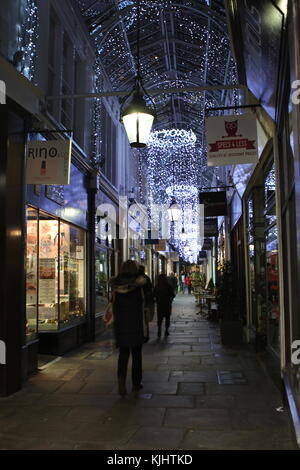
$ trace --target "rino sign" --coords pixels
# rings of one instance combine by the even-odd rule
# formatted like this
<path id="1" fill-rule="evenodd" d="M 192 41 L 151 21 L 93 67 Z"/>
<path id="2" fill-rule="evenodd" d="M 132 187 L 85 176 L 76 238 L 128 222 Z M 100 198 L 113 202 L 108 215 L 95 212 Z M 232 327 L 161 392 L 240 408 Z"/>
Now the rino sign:
<path id="1" fill-rule="evenodd" d="M 28 143 L 26 147 L 27 177 L 27 184 L 63 185 L 67 185 L 70 184 L 70 169 L 72 145 L 72 140 L 63 140 L 59 141 L 53 140 L 51 141 L 33 141 Z"/>
<path id="2" fill-rule="evenodd" d="M 6 363 L 6 346 L 4 341 L 0 340 L 0 365 L 5 365 Z"/>

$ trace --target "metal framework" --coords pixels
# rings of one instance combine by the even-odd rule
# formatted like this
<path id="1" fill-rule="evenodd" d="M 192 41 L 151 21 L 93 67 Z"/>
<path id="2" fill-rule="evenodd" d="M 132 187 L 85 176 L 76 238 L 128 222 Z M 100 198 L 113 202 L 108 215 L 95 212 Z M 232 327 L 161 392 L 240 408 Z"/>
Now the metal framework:
<path id="1" fill-rule="evenodd" d="M 183 126 L 196 132 L 198 144 L 203 146 L 205 109 L 239 104 L 239 91 L 235 63 L 232 56 L 227 26 L 224 0 L 140 0 L 140 38 L 141 74 L 146 91 L 152 95 L 157 111 L 155 130 L 167 127 Z M 95 44 L 97 55 L 110 82 L 111 90 L 98 90 L 96 94 L 66 96 L 63 98 L 87 98 L 109 96 L 125 96 L 133 86 L 136 73 L 137 37 L 137 0 L 73 0 L 78 6 L 85 20 Z M 63 97 L 50 97 L 47 99 L 57 99 Z"/>

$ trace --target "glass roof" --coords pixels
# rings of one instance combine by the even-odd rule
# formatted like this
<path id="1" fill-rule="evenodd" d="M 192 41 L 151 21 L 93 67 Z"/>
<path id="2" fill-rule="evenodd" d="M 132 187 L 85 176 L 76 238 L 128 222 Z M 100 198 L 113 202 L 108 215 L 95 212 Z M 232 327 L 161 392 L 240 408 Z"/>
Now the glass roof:
<path id="1" fill-rule="evenodd" d="M 224 0 L 140 0 L 140 51 L 141 73 L 145 90 L 158 89 L 238 84 L 235 64 L 231 51 L 227 28 Z M 109 80 L 112 90 L 129 91 L 133 88 L 137 67 L 137 0 L 75 0 L 86 22 L 95 45 L 97 55 Z M 234 104 L 239 94 L 232 90 L 212 90 L 203 92 L 185 92 L 153 95 L 157 113 L 155 124 L 155 130 L 166 128 L 181 128 L 194 131 L 199 145 L 203 147 L 205 108 L 222 106 L 227 103 Z"/>

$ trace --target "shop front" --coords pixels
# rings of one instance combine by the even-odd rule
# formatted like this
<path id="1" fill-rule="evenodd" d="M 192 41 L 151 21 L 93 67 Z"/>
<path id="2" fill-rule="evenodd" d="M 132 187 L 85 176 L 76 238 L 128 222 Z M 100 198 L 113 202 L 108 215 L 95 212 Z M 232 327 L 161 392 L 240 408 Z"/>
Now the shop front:
<path id="1" fill-rule="evenodd" d="M 245 195 L 246 218 L 247 222 L 246 239 L 246 248 L 248 272 L 248 316 L 249 338 L 255 342 L 257 350 L 268 349 L 279 361 L 280 351 L 280 312 L 278 256 L 278 233 L 276 205 L 276 179 L 273 149 L 269 151 L 259 163 L 247 189 Z"/>
<path id="2" fill-rule="evenodd" d="M 91 320 L 88 310 L 87 285 L 88 271 L 87 256 L 88 204 L 87 173 L 72 162 L 70 185 L 64 186 L 27 185 L 26 224 L 26 252 L 25 256 L 26 276 L 26 314 L 25 331 L 27 348 L 29 351 L 38 339 L 38 353 L 60 355 L 77 346 L 88 339 L 88 324 Z"/>
<path id="3" fill-rule="evenodd" d="M 123 240 L 118 240 L 118 208 L 116 202 L 101 190 L 106 188 L 104 180 L 103 185 L 96 195 L 96 219 L 95 242 L 94 254 L 95 259 L 95 333 L 99 334 L 105 327 L 103 319 L 111 292 L 111 286 L 110 279 L 117 274 L 122 263 L 123 251 Z"/>
<path id="4" fill-rule="evenodd" d="M 84 324 L 86 319 L 86 231 L 48 213 L 38 208 L 28 205 L 27 210 L 26 276 L 26 334 L 27 344 L 39 337 L 39 352 L 47 354 L 62 354 L 79 343 L 86 335 L 85 327 L 77 327 Z"/>

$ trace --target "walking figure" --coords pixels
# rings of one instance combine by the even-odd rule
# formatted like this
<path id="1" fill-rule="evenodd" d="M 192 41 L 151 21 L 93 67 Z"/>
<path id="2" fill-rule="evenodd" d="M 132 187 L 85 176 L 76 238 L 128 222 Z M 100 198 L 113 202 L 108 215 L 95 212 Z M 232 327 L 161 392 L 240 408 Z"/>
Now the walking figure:
<path id="1" fill-rule="evenodd" d="M 113 279 L 113 304 L 114 326 L 116 345 L 119 349 L 118 368 L 118 374 L 119 394 L 124 397 L 127 393 L 126 386 L 126 379 L 129 357 L 131 353 L 132 356 L 132 379 L 133 391 L 139 391 L 142 387 L 142 346 L 147 338 L 147 327 L 144 315 L 144 299 L 143 288 L 146 282 L 145 277 L 138 275 L 138 268 L 136 262 L 129 260 L 122 265 L 119 275 Z"/>
<path id="2" fill-rule="evenodd" d="M 158 278 L 158 282 L 154 290 L 154 297 L 156 301 L 157 305 L 157 315 L 158 335 L 159 339 L 161 336 L 161 332 L 163 319 L 165 318 L 165 337 L 170 335 L 169 334 L 170 319 L 172 308 L 172 302 L 175 296 L 174 291 L 168 282 L 167 276 L 164 274 L 160 274 Z"/>

